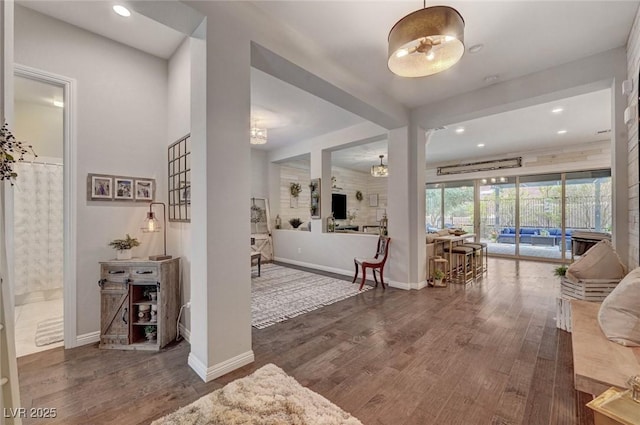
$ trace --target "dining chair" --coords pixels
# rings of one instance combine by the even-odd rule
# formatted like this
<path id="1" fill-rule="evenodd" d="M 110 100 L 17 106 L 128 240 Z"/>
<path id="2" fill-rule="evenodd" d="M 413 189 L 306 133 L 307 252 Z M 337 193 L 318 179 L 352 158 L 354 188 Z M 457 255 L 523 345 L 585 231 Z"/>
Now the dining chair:
<path id="1" fill-rule="evenodd" d="M 352 283 L 356 283 L 360 266 L 362 269 L 362 281 L 358 290 L 362 290 L 366 281 L 366 272 L 367 268 L 373 269 L 372 270 L 376 288 L 378 285 L 378 281 L 376 275 L 376 270 L 379 272 L 383 290 L 385 286 L 383 279 L 383 270 L 388 256 L 389 246 L 391 238 L 384 236 L 380 236 L 378 240 L 376 253 L 373 258 L 360 258 L 358 257 L 354 258 L 355 274 Z"/>

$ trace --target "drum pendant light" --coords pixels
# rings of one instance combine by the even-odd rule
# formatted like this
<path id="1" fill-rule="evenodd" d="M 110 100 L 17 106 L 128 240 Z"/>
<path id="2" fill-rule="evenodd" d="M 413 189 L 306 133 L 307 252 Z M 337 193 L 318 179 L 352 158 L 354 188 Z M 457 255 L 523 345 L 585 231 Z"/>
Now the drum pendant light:
<path id="1" fill-rule="evenodd" d="M 425 7 L 404 17 L 396 23 L 389 33 L 388 42 L 388 67 L 393 73 L 403 77 L 419 77 L 431 75 L 444 71 L 458 62 L 464 54 L 464 20 L 458 11 L 448 6 L 435 6 L 427 8 L 425 3 Z"/>

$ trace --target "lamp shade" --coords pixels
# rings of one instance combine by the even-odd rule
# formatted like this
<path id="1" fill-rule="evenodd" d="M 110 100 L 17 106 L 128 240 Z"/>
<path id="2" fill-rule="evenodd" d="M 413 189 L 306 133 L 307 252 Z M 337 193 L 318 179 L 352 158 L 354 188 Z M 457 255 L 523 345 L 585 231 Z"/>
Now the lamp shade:
<path id="1" fill-rule="evenodd" d="M 388 67 L 394 73 L 403 77 L 419 77 L 431 75 L 448 69 L 460 60 L 464 53 L 464 20 L 457 10 L 447 6 L 433 6 L 416 11 L 406 16 L 396 23 L 389 33 L 388 44 Z"/>
<path id="2" fill-rule="evenodd" d="M 261 145 L 267 143 L 267 129 L 258 127 L 255 125 L 250 128 L 250 144 L 255 145 Z"/>
<path id="3" fill-rule="evenodd" d="M 388 175 L 388 166 L 382 163 L 384 155 L 379 155 L 380 160 L 380 164 L 374 165 L 371 168 L 371 175 L 375 177 L 387 177 Z"/>
<path id="4" fill-rule="evenodd" d="M 144 221 L 141 229 L 143 233 L 156 232 L 160 231 L 162 227 L 161 228 L 159 221 L 155 216 L 155 212 L 149 211 L 145 220 Z"/>

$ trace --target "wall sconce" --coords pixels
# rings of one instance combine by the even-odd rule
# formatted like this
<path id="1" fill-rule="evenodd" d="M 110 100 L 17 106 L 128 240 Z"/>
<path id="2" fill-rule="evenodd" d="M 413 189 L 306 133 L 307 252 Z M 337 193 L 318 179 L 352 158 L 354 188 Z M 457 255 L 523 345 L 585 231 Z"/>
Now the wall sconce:
<path id="1" fill-rule="evenodd" d="M 143 233 L 159 232 L 162 228 L 163 232 L 164 254 L 162 255 L 155 255 L 149 256 L 149 260 L 156 261 L 171 259 L 172 257 L 171 255 L 167 255 L 166 250 L 166 207 L 164 203 L 160 202 L 151 202 L 149 205 L 149 211 L 147 212 L 147 216 L 145 220 L 142 229 Z M 153 205 L 163 205 L 163 215 L 164 225 L 160 227 L 160 224 L 154 213 L 153 209 Z"/>

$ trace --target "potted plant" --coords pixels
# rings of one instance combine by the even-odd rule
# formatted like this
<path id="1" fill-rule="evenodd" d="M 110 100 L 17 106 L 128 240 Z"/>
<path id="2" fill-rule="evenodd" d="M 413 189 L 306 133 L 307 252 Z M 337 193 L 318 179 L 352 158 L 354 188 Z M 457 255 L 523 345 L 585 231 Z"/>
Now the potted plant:
<path id="1" fill-rule="evenodd" d="M 157 326 L 153 325 L 148 325 L 144 327 L 145 336 L 149 342 L 156 340 L 157 336 Z"/>
<path id="2" fill-rule="evenodd" d="M 8 128 L 6 121 L 0 128 L 0 180 L 8 180 L 13 187 L 13 181 L 17 178 L 17 174 L 13 168 L 16 161 L 22 161 L 25 154 L 30 154 L 34 157 L 37 157 L 31 145 L 16 140 L 14 136 Z"/>
<path id="3" fill-rule="evenodd" d="M 126 234 L 126 239 L 116 239 L 109 243 L 109 246 L 113 247 L 116 251 L 116 260 L 127 260 L 132 258 L 132 248 L 140 245 L 140 242 L 135 238 L 131 238 L 130 234 Z"/>
<path id="4" fill-rule="evenodd" d="M 557 267 L 554 269 L 554 276 L 556 276 L 560 278 L 561 279 L 565 277 L 568 266 L 566 265 L 562 265 Z"/>
<path id="5" fill-rule="evenodd" d="M 302 223 L 301 219 L 299 218 L 293 218 L 289 220 L 290 225 L 295 229 L 297 229 Z"/>
<path id="6" fill-rule="evenodd" d="M 434 282 L 434 286 L 438 287 L 441 286 L 446 286 L 443 284 L 443 280 L 445 276 L 445 273 L 441 270 L 437 269 L 433 271 L 432 275 Z"/>

